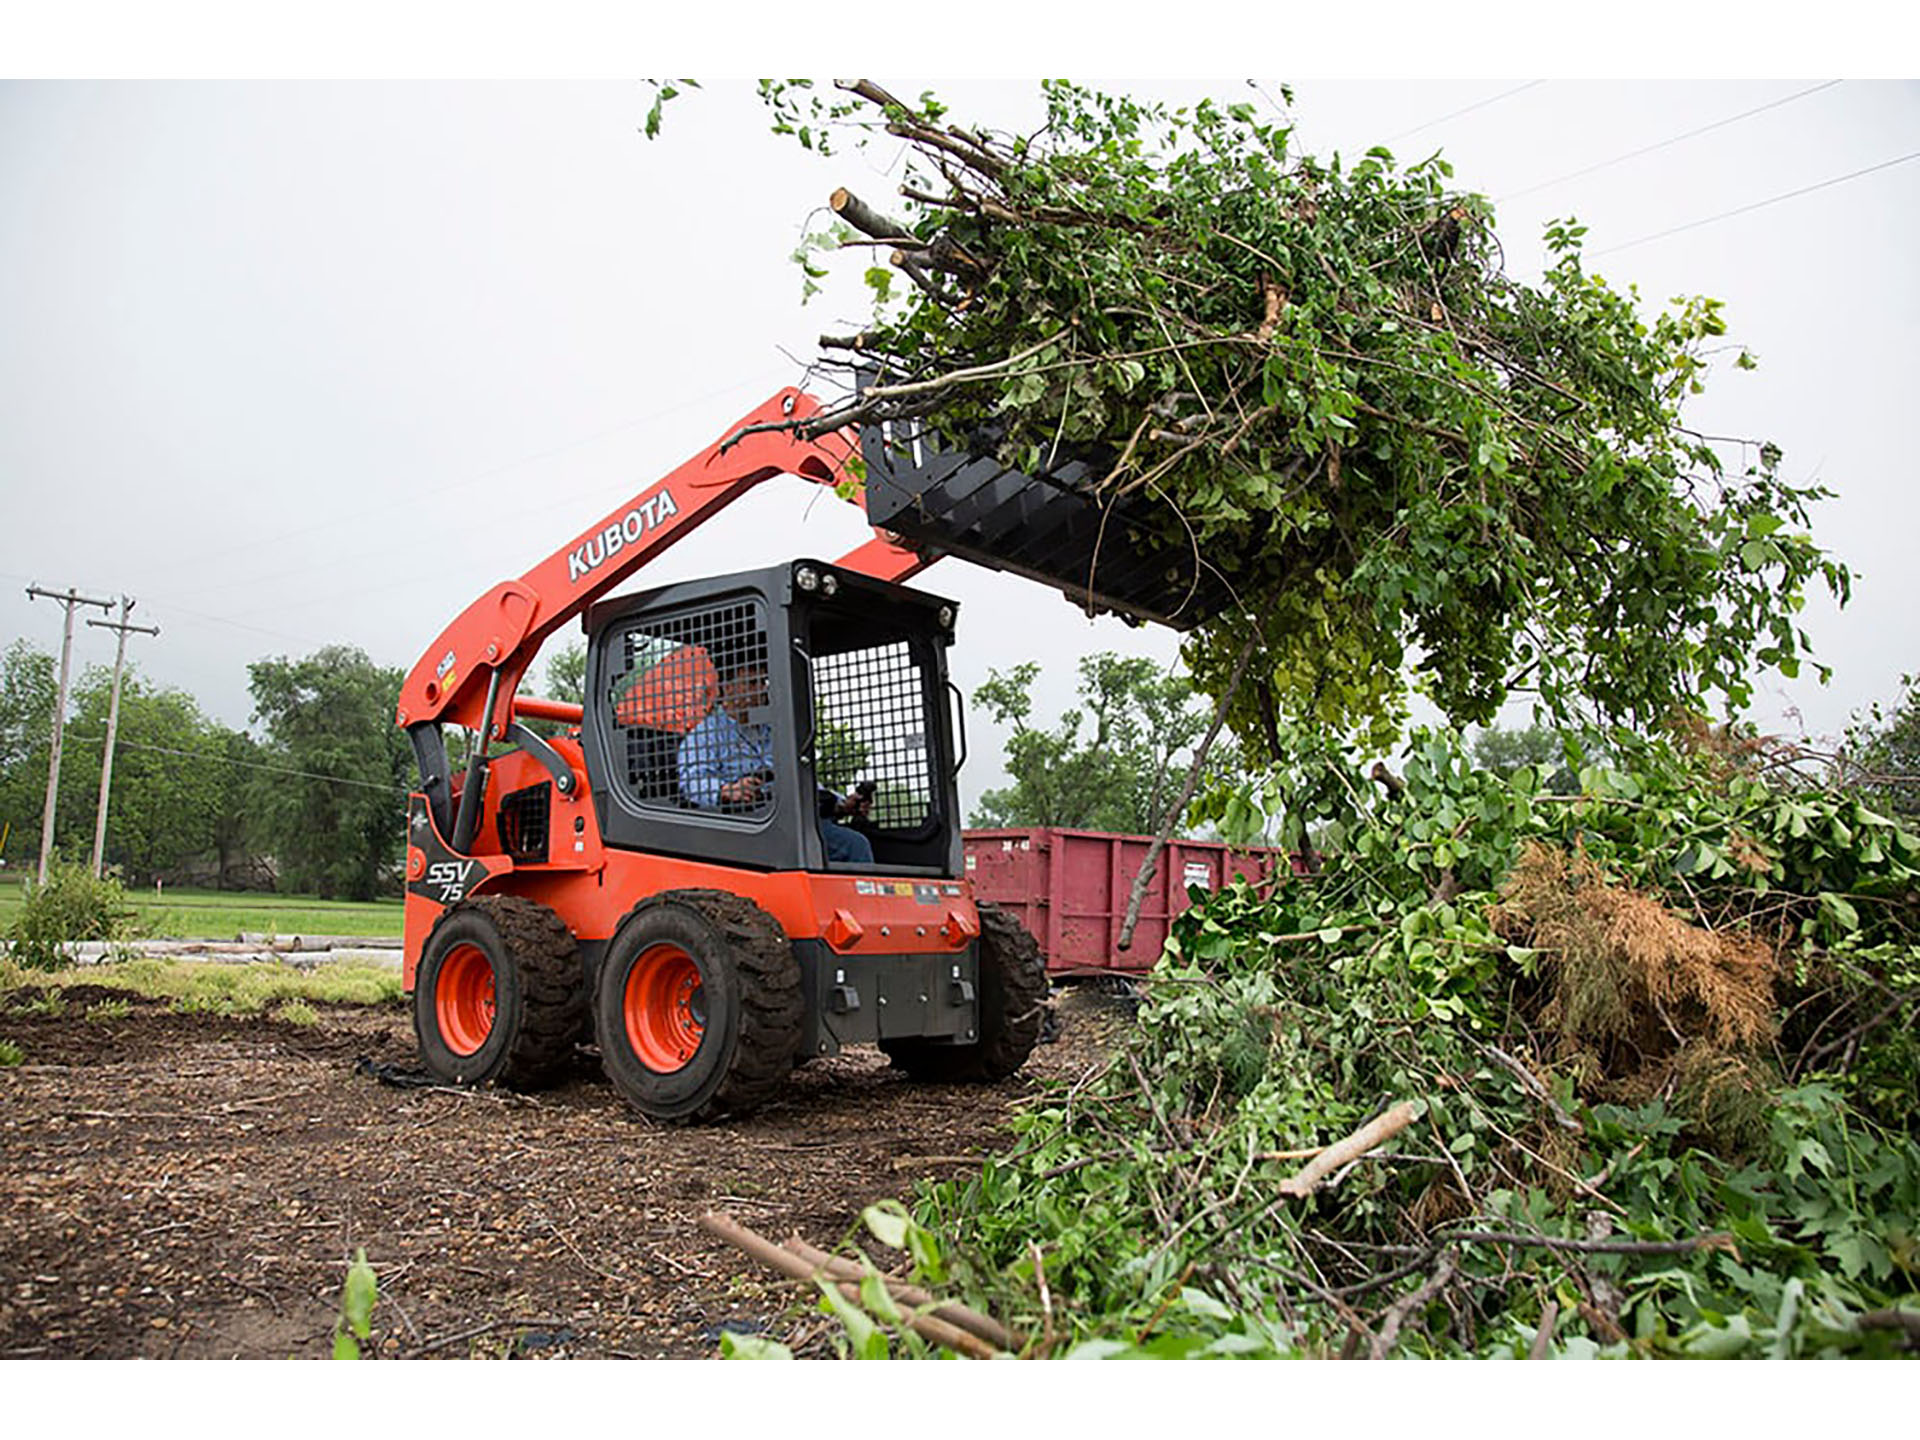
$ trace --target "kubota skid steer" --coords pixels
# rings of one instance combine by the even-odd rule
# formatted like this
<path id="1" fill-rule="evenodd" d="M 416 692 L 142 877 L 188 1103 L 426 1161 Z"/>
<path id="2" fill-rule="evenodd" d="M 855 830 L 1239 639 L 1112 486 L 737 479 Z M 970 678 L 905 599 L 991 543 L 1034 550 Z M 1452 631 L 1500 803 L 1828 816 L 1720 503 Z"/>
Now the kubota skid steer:
<path id="1" fill-rule="evenodd" d="M 1017 1071 L 1037 1039 L 1048 981 L 1034 939 L 1010 916 L 974 901 L 964 876 L 957 776 L 965 740 L 944 656 L 956 623 L 954 604 L 898 584 L 946 552 L 1037 578 L 1090 607 L 1179 625 L 1219 604 L 1190 557 L 1144 543 L 1128 512 L 1091 497 L 1076 465 L 1037 478 L 870 426 L 861 439 L 872 540 L 832 565 L 809 560 L 604 600 L 617 583 L 763 479 L 785 472 L 828 485 L 844 482 L 854 442 L 840 431 L 809 442 L 767 425 L 817 414 L 813 398 L 788 389 L 742 419 L 730 435 L 611 513 L 519 580 L 496 585 L 446 629 L 407 676 L 397 705 L 422 775 L 409 807 L 404 973 L 424 1063 L 444 1082 L 531 1087 L 551 1078 L 590 1039 L 618 1092 L 647 1116 L 674 1121 L 748 1109 L 775 1093 L 797 1060 L 875 1042 L 913 1076 L 989 1080 Z M 520 697 L 518 687 L 544 639 L 577 616 L 588 635 L 584 706 Z M 471 732 L 471 762 L 453 776 L 441 727 Z M 521 721 L 552 720 L 572 728 L 547 740 Z"/>

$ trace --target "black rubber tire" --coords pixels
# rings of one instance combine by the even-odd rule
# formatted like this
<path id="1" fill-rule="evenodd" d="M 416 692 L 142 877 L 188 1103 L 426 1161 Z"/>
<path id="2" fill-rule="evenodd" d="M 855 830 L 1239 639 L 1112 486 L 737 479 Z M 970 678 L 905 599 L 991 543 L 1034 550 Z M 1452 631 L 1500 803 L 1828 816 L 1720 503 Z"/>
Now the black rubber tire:
<path id="1" fill-rule="evenodd" d="M 516 896 L 480 896 L 446 909 L 427 938 L 416 975 L 412 1016 L 425 1068 L 444 1083 L 469 1086 L 497 1083 L 520 1091 L 551 1083 L 567 1065 L 585 1025 L 588 1007 L 584 969 L 575 936 L 553 910 L 537 902 Z M 437 1011 L 437 991 L 444 962 L 457 947 L 469 945 L 481 952 L 490 964 L 494 981 L 494 1018 L 485 1042 L 472 1054 L 458 1054 L 441 1032 Z"/>
<path id="2" fill-rule="evenodd" d="M 917 1080 L 944 1082 L 984 1082 L 1001 1080 L 1021 1069 L 1040 1037 L 1050 985 L 1038 943 L 1019 921 L 995 904 L 979 903 L 979 1041 L 969 1045 L 942 1044 L 925 1040 L 884 1040 L 880 1046 L 894 1064 Z"/>
<path id="3" fill-rule="evenodd" d="M 595 1033 L 606 1075 L 629 1105 L 655 1121 L 688 1122 L 750 1111 L 779 1093 L 792 1069 L 803 1031 L 804 1009 L 799 964 L 780 924 L 751 900 L 721 891 L 677 890 L 643 900 L 624 919 L 601 962 L 593 1003 Z M 649 1067 L 637 1052 L 626 1023 L 624 1005 L 629 977 L 637 960 L 652 947 L 665 943 L 683 951 L 699 971 L 704 1025 L 697 1050 L 681 1068 L 666 1073 Z"/>

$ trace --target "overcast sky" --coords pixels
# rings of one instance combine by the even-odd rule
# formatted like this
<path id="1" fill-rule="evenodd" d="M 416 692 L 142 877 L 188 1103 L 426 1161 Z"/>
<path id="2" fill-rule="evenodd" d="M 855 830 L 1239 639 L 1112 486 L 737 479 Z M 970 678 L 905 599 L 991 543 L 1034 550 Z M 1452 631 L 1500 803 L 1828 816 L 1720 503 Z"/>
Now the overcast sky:
<path id="1" fill-rule="evenodd" d="M 0 84 L 0 637 L 58 649 L 62 610 L 24 595 L 28 583 L 138 599 L 134 617 L 164 632 L 131 644 L 140 668 L 234 726 L 248 722 L 247 662 L 343 642 L 404 668 L 473 597 L 543 558 L 583 526 L 725 432 L 732 421 L 801 373 L 817 335 L 859 322 L 858 272 L 803 309 L 790 252 L 834 185 L 888 200 L 887 148 L 819 160 L 770 135 L 749 81 L 715 81 L 671 105 L 660 141 L 639 134 L 650 96 L 639 82 L 12 82 Z M 1570 81 L 1293 82 L 1299 143 L 1320 155 L 1386 142 L 1406 161 L 1443 148 L 1461 185 L 1494 197 L 1510 271 L 1537 276 L 1542 223 L 1571 213 L 1588 225 L 1591 267 L 1654 304 L 1687 291 L 1718 295 L 1757 372 L 1722 371 L 1691 415 L 1701 430 L 1775 440 L 1791 477 L 1838 492 L 1816 515 L 1815 535 L 1857 569 L 1856 600 L 1843 614 L 1816 600 L 1805 619 L 1834 684 L 1766 682 L 1752 715 L 1766 728 L 1829 734 L 1920 666 L 1912 338 L 1920 329 L 1920 83 L 1800 80 L 1611 83 Z M 1173 657 L 1174 636 L 1085 619 L 1054 592 L 948 560 L 916 582 L 962 602 L 956 680 L 970 694 L 989 667 L 1041 660 L 1046 710 L 1070 701 L 1077 657 L 1101 648 Z M 819 488 L 788 480 L 767 485 L 645 572 L 647 582 L 845 552 L 867 534 L 858 514 Z M 1039 114 L 1031 82 L 945 82 L 894 72 L 875 76 L 903 94 L 934 87 L 967 122 L 1017 130 Z M 1275 81 L 1101 82 L 1140 94 L 1278 102 Z M 976 717 L 967 798 L 995 780 L 992 735 Z M 112 635 L 82 629 L 76 662 L 110 663 Z"/>

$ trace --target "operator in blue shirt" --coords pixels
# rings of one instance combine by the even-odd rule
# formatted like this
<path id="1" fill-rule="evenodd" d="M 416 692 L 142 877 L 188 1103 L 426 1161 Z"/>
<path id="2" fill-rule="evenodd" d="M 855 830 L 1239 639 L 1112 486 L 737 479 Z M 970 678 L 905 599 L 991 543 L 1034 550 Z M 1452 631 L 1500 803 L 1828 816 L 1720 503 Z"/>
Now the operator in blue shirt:
<path id="1" fill-rule="evenodd" d="M 753 660 L 737 666 L 722 682 L 717 705 L 681 742 L 677 754 L 681 791 L 698 808 L 749 807 L 761 805 L 774 774 L 770 728 L 747 720 L 752 709 L 768 702 L 768 673 L 765 664 Z M 870 841 L 864 834 L 823 817 L 829 805 L 835 820 L 866 814 L 870 797 L 859 793 L 844 798 L 822 788 L 823 816 L 820 831 L 828 860 L 835 863 L 872 866 L 874 859 Z"/>

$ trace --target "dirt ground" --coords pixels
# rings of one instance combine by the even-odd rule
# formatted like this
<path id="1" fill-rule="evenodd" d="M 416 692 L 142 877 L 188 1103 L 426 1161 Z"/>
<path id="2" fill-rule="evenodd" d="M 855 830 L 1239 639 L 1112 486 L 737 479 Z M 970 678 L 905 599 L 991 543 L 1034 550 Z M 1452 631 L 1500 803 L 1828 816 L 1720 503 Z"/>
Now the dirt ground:
<path id="1" fill-rule="evenodd" d="M 658 1127 L 625 1107 L 584 1050 L 566 1083 L 535 1095 L 399 1087 L 381 1080 L 417 1064 L 406 1009 L 318 1006 L 318 1024 L 182 1013 L 139 999 L 119 1019 L 87 1014 L 90 1005 L 125 995 L 69 986 L 59 1015 L 24 1011 L 19 993 L 0 1001 L 0 1034 L 25 1051 L 25 1063 L 0 1070 L 0 1358 L 320 1358 L 329 1355 L 346 1261 L 361 1246 L 380 1277 L 371 1350 L 383 1357 L 710 1357 L 723 1329 L 771 1335 L 810 1355 L 831 1354 L 827 1322 L 802 1304 L 802 1290 L 699 1231 L 697 1217 L 716 1208 L 776 1240 L 794 1232 L 831 1249 L 874 1199 L 909 1196 L 917 1179 L 954 1176 L 1006 1142 L 1002 1122 L 1040 1078 L 1077 1078 L 1099 1062 L 1126 1015 L 1125 1004 L 1088 985 L 1056 994 L 1056 1039 L 1037 1048 L 1022 1076 L 992 1087 L 911 1085 L 864 1049 L 797 1069 L 782 1101 L 740 1121 L 695 1128 Z"/>

